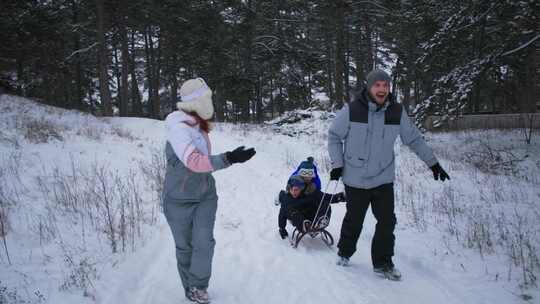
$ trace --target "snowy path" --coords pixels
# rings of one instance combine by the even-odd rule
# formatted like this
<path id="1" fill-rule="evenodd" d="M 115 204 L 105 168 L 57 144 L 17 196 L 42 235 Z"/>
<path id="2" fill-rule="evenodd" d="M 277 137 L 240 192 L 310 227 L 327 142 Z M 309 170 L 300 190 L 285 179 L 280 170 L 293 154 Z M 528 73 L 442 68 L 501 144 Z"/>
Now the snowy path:
<path id="1" fill-rule="evenodd" d="M 457 271 L 436 273 L 433 258 L 429 256 L 429 250 L 413 244 L 414 238 L 402 237 L 398 230 L 396 263 L 404 275 L 403 282 L 391 282 L 376 277 L 372 272 L 369 255 L 370 241 L 374 227 L 372 215 L 368 213 L 363 234 L 358 245 L 358 251 L 351 260 L 351 266 L 344 268 L 336 266 L 336 247 L 328 248 L 318 239 L 305 238 L 297 249 L 292 249 L 287 241 L 281 240 L 277 232 L 277 218 L 278 208 L 272 203 L 277 191 L 283 186 L 290 171 L 284 164 L 284 159 L 275 155 L 283 152 L 286 145 L 293 150 L 297 144 L 271 141 L 267 139 L 256 139 L 252 142 L 244 137 L 217 131 L 212 134 L 215 152 L 225 151 L 240 145 L 252 146 L 256 141 L 257 154 L 253 160 L 215 173 L 220 198 L 215 232 L 216 244 L 212 278 L 209 291 L 214 303 L 424 303 L 507 303 L 515 301 L 506 293 L 506 300 L 491 288 L 485 290 L 486 282 L 473 286 L 474 278 L 466 277 L 460 279 Z M 100 293 L 98 302 L 110 304 L 123 303 L 188 303 L 183 294 L 179 278 L 177 274 L 173 243 L 168 226 L 163 220 L 158 234 L 142 249 L 103 276 L 98 290 L 107 290 Z M 345 207 L 341 204 L 334 207 L 330 230 L 337 242 Z M 290 223 L 287 228 L 292 231 Z"/>

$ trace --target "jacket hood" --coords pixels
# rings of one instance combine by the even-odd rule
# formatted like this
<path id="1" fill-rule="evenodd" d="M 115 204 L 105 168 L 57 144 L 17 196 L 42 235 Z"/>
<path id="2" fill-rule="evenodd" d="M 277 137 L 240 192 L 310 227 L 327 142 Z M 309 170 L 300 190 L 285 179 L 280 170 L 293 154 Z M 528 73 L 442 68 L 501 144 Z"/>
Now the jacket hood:
<path id="1" fill-rule="evenodd" d="M 185 123 L 191 126 L 193 126 L 197 125 L 197 121 L 196 121 L 195 117 L 192 116 L 181 110 L 177 110 L 168 115 L 168 118 L 171 122 L 176 123 Z"/>

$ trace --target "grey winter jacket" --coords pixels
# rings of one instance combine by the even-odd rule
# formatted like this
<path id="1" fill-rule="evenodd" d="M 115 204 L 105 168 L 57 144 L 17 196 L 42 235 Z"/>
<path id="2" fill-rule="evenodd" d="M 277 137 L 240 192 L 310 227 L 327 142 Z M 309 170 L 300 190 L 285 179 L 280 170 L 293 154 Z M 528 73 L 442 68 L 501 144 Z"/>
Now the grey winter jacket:
<path id="1" fill-rule="evenodd" d="M 187 202 L 192 203 L 207 200 L 218 199 L 215 186 L 215 180 L 210 172 L 206 172 L 200 173 L 189 170 L 177 156 L 172 148 L 171 144 L 167 141 L 165 150 L 167 161 L 167 167 L 164 181 L 163 196 L 164 201 L 171 202 L 182 203 Z"/>
<path id="2" fill-rule="evenodd" d="M 384 106 L 379 107 L 375 102 L 371 101 L 366 89 L 363 89 L 353 101 L 339 110 L 329 129 L 328 138 L 328 147 L 332 168 L 343 167 L 343 183 L 354 188 L 370 189 L 385 184 L 393 182 L 395 177 L 394 152 L 394 144 L 398 134 L 403 143 L 410 147 L 414 153 L 430 167 L 438 162 L 432 151 L 427 145 L 416 126 L 412 123 L 400 104 L 396 103 L 390 94 Z"/>

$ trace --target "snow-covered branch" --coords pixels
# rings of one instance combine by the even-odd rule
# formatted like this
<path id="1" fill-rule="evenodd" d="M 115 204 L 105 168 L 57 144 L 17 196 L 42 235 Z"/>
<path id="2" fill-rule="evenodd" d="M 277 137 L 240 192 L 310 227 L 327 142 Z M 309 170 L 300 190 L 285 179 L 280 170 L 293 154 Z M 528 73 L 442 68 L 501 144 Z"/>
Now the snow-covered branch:
<path id="1" fill-rule="evenodd" d="M 84 53 L 90 50 L 99 44 L 100 43 L 96 42 L 85 48 L 81 49 L 75 51 L 67 57 L 66 57 L 65 61 L 68 61 L 74 56 L 81 53 Z"/>
<path id="2" fill-rule="evenodd" d="M 522 45 L 512 50 L 506 52 L 501 55 L 502 56 L 506 56 L 516 52 L 520 51 L 520 50 L 525 48 L 539 38 L 540 38 L 540 34 L 537 35 L 529 41 Z"/>

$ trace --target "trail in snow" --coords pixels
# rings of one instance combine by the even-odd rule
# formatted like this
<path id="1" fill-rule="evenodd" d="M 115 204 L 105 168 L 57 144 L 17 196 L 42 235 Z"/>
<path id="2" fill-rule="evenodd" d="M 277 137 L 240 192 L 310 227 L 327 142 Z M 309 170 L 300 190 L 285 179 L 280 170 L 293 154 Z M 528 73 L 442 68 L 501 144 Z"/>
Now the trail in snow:
<path id="1" fill-rule="evenodd" d="M 258 152 L 253 160 L 215 173 L 220 198 L 215 232 L 217 243 L 213 265 L 214 269 L 209 291 L 214 303 L 396 303 L 523 303 L 521 296 L 531 296 L 534 302 L 540 299 L 539 288 L 519 289 L 520 269 L 511 264 L 505 248 L 499 246 L 495 252 L 481 256 L 476 249 L 464 249 L 463 238 L 467 238 L 471 224 L 466 217 L 477 213 L 466 212 L 451 224 L 443 207 L 449 204 L 457 210 L 482 210 L 484 215 L 520 211 L 520 216 L 536 208 L 538 195 L 538 145 L 524 146 L 518 130 L 427 134 L 430 143 L 453 178 L 447 183 L 435 182 L 426 166 L 405 147 L 397 152 L 396 213 L 398 218 L 395 263 L 405 276 L 403 282 L 389 282 L 374 276 L 370 264 L 370 243 L 374 228 L 373 216 L 368 213 L 357 251 L 347 269 L 336 266 L 336 247 L 329 248 L 318 239 L 305 238 L 296 250 L 291 248 L 288 241 L 280 240 L 277 231 L 278 208 L 272 202 L 296 165 L 310 155 L 315 157 L 320 169 L 328 169 L 325 134 L 328 127 L 327 113 L 315 113 L 315 117 L 281 127 L 283 133 L 305 132 L 296 138 L 280 135 L 262 126 L 220 124 L 211 135 L 216 153 L 234 149 L 240 145 L 255 146 Z M 42 294 L 48 303 L 186 303 L 176 269 L 174 246 L 169 228 L 161 214 L 158 226 L 145 225 L 144 236 L 151 236 L 144 247 L 139 246 L 145 237 L 136 240 L 135 252 L 111 253 L 104 233 L 97 231 L 82 237 L 78 230 L 86 226 L 78 224 L 61 207 L 52 214 L 61 213 L 54 224 L 59 235 L 42 243 L 41 234 L 32 228 L 46 214 L 45 210 L 56 203 L 44 199 L 36 186 L 29 194 L 30 200 L 21 201 L 12 211 L 12 229 L 7 239 L 13 265 L 9 265 L 0 252 L 5 266 L 0 272 L 0 285 L 15 297 L 36 300 Z M 0 99 L 3 129 L 0 135 L 2 160 L 13 157 L 22 159 L 21 175 L 25 185 L 36 185 L 36 178 L 48 174 L 45 168 L 70 173 L 72 162 L 83 171 L 97 164 L 104 165 L 123 176 L 140 169 L 140 160 L 151 161 L 153 152 L 162 150 L 164 142 L 163 122 L 138 118 L 97 118 L 77 112 L 51 108 L 20 98 L 3 95 Z M 517 165 L 519 176 L 483 174 L 465 158 L 487 142 L 494 149 L 510 149 L 518 155 L 530 155 Z M 43 121 L 59 132 L 65 140 L 51 140 L 46 143 L 34 143 L 25 139 L 25 122 Z M 329 229 L 337 242 L 345 205 L 333 205 L 333 216 Z M 66 290 L 60 287 L 83 275 L 90 275 L 84 292 L 75 285 Z M 141 186 L 148 213 L 154 211 L 153 190 Z M 462 234 L 449 234 L 450 225 L 456 225 Z M 66 254 L 72 255 L 76 264 L 68 265 L 64 258 Z M 323 190 L 328 178 L 326 170 L 322 170 Z M 79 262 L 87 261 L 91 267 L 77 267 Z M 101 278 L 93 278 L 92 268 Z"/>
<path id="2" fill-rule="evenodd" d="M 395 262 L 403 274 L 403 282 L 386 281 L 372 274 L 370 258 L 370 243 L 374 227 L 372 215 L 368 213 L 357 252 L 351 260 L 351 265 L 345 268 L 336 266 L 336 247 L 329 248 L 319 239 L 304 238 L 297 249 L 291 248 L 288 241 L 281 240 L 277 232 L 277 220 L 278 208 L 273 203 L 274 198 L 286 181 L 291 169 L 284 164 L 291 155 L 299 156 L 298 162 L 310 154 L 310 147 L 283 137 L 265 138 L 217 130 L 211 134 L 215 153 L 226 151 L 239 145 L 256 146 L 257 155 L 245 164 L 237 165 L 215 173 L 219 198 L 219 206 L 215 229 L 216 246 L 213 264 L 213 273 L 209 290 L 213 303 L 231 304 L 252 303 L 488 303 L 507 303 L 517 301 L 507 292 L 493 292 L 494 285 L 487 289 L 485 283 L 474 285 L 475 277 L 437 266 L 438 258 L 434 258 L 429 249 L 413 243 L 422 237 L 398 227 Z M 99 303 L 187 303 L 177 274 L 173 240 L 167 225 L 163 219 L 159 233 L 143 248 L 114 269 L 109 270 L 98 284 Z M 341 223 L 345 210 L 344 204 L 333 205 L 333 214 L 329 229 L 337 243 Z M 160 137 L 161 128 L 156 128 L 155 135 Z M 288 223 L 289 235 L 293 231 Z M 327 177 L 323 177 L 324 188 Z"/>

